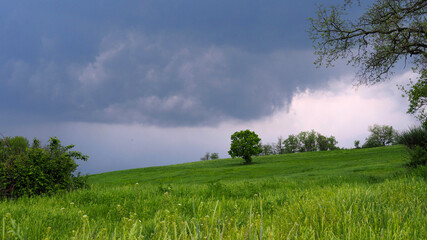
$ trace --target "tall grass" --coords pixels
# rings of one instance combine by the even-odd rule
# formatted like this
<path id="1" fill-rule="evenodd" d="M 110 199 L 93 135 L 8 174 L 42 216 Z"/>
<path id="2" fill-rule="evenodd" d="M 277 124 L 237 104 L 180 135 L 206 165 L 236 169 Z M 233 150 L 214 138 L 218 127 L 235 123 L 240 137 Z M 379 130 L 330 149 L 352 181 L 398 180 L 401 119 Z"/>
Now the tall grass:
<path id="1" fill-rule="evenodd" d="M 6 200 L 0 203 L 1 232 L 0 239 L 427 239 L 427 186 L 421 172 L 426 172 L 426 168 L 418 168 L 416 173 L 403 174 L 396 168 L 394 173 L 390 173 L 390 169 L 384 168 L 382 173 L 389 173 L 385 178 L 378 167 L 387 160 L 377 158 L 372 168 L 356 170 L 359 175 L 343 175 L 346 171 L 336 170 L 336 174 L 310 176 L 313 172 L 306 175 L 280 175 L 232 180 L 214 181 L 207 183 L 192 183 L 184 179 L 181 183 L 154 182 L 150 183 L 103 184 L 99 182 L 92 184 L 92 189 L 64 193 L 49 197 L 22 198 L 15 200 Z M 359 151 L 350 151 L 348 159 L 337 160 L 339 165 L 344 165 L 342 161 L 346 161 L 348 168 L 356 169 L 357 161 L 349 160 Z M 379 152 L 386 152 L 397 147 L 376 149 Z M 293 170 L 302 174 L 306 173 L 306 167 Z M 383 177 L 373 179 L 373 172 Z M 182 168 L 192 167 L 183 164 Z"/>

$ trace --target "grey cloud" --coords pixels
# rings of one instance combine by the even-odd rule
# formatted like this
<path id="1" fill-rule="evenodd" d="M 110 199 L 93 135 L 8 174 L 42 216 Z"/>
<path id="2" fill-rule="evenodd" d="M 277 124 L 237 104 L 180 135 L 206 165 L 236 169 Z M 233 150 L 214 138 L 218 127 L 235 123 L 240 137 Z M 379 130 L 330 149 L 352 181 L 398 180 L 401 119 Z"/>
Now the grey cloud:
<path id="1" fill-rule="evenodd" d="M 79 77 L 84 94 L 81 98 L 86 106 L 92 104 L 89 109 L 95 121 L 140 122 L 163 125 L 185 125 L 212 124 L 224 119 L 255 119 L 272 113 L 274 109 L 281 108 L 298 87 L 317 86 L 310 81 L 317 70 L 306 68 L 311 65 L 312 57 L 307 51 L 281 51 L 264 54 L 252 53 L 235 47 L 225 46 L 191 46 L 170 42 L 164 38 L 150 38 L 134 32 L 123 38 L 103 39 L 104 45 L 111 46 L 102 50 L 94 60 L 82 68 Z"/>
<path id="2" fill-rule="evenodd" d="M 140 123 L 165 126 L 210 125 L 229 119 L 242 120 L 256 119 L 270 114 L 276 109 L 286 107 L 296 88 L 319 88 L 331 70 L 315 70 L 312 63 L 313 59 L 306 34 L 306 18 L 312 14 L 313 8 L 306 8 L 307 3 L 292 1 L 277 1 L 271 4 L 265 4 L 258 1 L 167 1 L 128 1 L 120 2 L 107 0 L 101 3 L 75 1 L 69 2 L 47 1 L 40 3 L 0 3 L 0 53 L 0 113 L 10 119 L 24 116 L 29 121 L 85 121 L 95 122 Z"/>
<path id="3" fill-rule="evenodd" d="M 97 50 L 97 45 L 102 38 L 110 32 L 119 29 L 138 29 L 150 35 L 158 35 L 164 33 L 182 34 L 191 38 L 193 42 L 199 43 L 220 45 L 227 44 L 243 46 L 249 49 L 262 51 L 274 49 L 286 45 L 290 47 L 303 47 L 311 42 L 306 36 L 307 17 L 312 16 L 315 1 L 274 1 L 268 4 L 258 1 L 237 0 L 233 1 L 223 0 L 210 1 L 190 0 L 149 0 L 139 1 L 129 0 L 117 1 L 113 0 L 95 1 L 61 1 L 47 0 L 42 2 L 28 1 L 1 1 L 0 6 L 0 37 L 3 41 L 0 45 L 0 62 L 10 59 L 25 59 L 33 63 L 42 58 L 52 59 L 56 62 L 61 61 L 87 61 Z"/>
<path id="4" fill-rule="evenodd" d="M 178 41 L 173 36 L 167 35 L 150 36 L 135 31 L 111 33 L 101 41 L 98 53 L 89 61 L 59 65 L 58 63 L 41 61 L 36 65 L 30 65 L 23 62 L 15 62 L 2 73 L 9 80 L 6 86 L 24 96 L 22 102 L 29 112 L 34 111 L 47 117 L 61 120 L 127 123 L 143 123 L 164 126 L 211 125 L 228 119 L 245 120 L 256 119 L 272 113 L 275 109 L 286 107 L 296 88 L 319 87 L 326 78 L 327 71 L 314 69 L 312 65 L 313 57 L 309 51 L 295 51 L 279 50 L 265 53 L 253 52 L 234 46 L 219 46 L 189 45 L 184 41 Z M 3 103 L 2 108 L 8 108 Z"/>

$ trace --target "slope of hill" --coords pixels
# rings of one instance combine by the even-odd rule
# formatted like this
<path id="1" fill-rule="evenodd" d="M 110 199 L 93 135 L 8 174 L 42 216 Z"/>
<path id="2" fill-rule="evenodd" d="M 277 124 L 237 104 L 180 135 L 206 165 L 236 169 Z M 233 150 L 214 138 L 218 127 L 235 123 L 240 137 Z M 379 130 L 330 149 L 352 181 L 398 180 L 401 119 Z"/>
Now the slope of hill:
<path id="1" fill-rule="evenodd" d="M 401 170 L 400 168 L 404 163 L 407 152 L 403 146 L 392 146 L 380 148 L 358 149 L 302 153 L 278 155 L 255 157 L 252 165 L 243 165 L 241 159 L 224 159 L 195 162 L 175 165 L 135 169 L 111 172 L 93 175 L 89 177 L 90 184 L 106 184 L 110 185 L 138 183 L 208 183 L 218 181 L 236 181 L 274 177 L 279 178 L 298 179 L 302 180 L 341 177 L 354 180 L 369 180 L 385 178 Z"/>
<path id="2" fill-rule="evenodd" d="M 253 165 L 242 165 L 241 159 L 226 159 L 112 172 L 89 176 L 91 188 L 48 196 L 10 200 L 0 202 L 0 216 L 2 220 L 0 239 L 427 239 L 427 185 L 425 179 L 426 168 L 420 168 L 417 174 L 402 167 L 407 156 L 403 145 L 379 148 L 291 154 L 287 155 L 256 157 Z"/>

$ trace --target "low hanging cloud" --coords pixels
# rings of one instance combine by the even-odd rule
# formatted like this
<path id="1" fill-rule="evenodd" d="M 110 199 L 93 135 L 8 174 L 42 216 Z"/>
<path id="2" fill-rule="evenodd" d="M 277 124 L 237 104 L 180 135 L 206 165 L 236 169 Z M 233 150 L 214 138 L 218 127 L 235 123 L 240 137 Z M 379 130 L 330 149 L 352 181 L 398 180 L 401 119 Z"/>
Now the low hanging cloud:
<path id="1" fill-rule="evenodd" d="M 308 18 L 314 14 L 315 4 L 288 0 L 267 4 L 257 1 L 200 1 L 196 0 L 178 1 L 118 1 L 89 2 L 80 0 L 70 2 L 49 0 L 42 3 L 1 2 L 0 6 L 2 43 L 0 47 L 0 122 L 6 125 L 51 122 L 79 122 L 133 124 L 146 124 L 156 126 L 213 126 L 229 120 L 245 121 L 259 119 L 272 114 L 277 109 L 287 108 L 296 89 L 322 89 L 330 75 L 345 72 L 346 68 L 314 69 L 311 42 L 307 35 Z"/>
<path id="2" fill-rule="evenodd" d="M 38 114 L 52 120 L 81 121 L 111 123 L 135 123 L 162 126 L 184 126 L 215 125 L 225 120 L 249 120 L 258 119 L 271 114 L 277 109 L 285 108 L 298 88 L 310 87 L 315 88 L 321 87 L 330 70 L 312 68 L 313 57 L 311 51 L 295 50 L 279 50 L 268 52 L 253 52 L 233 46 L 220 46 L 188 45 L 188 41 L 180 41 L 167 35 L 147 36 L 138 32 L 111 33 L 100 41 L 98 53 L 89 61 L 81 63 L 73 62 L 66 63 L 42 62 L 35 65 L 18 62 L 12 63 L 2 75 L 10 81 L 8 88 L 20 92 L 22 104 L 35 110 L 29 110 L 26 114 Z"/>

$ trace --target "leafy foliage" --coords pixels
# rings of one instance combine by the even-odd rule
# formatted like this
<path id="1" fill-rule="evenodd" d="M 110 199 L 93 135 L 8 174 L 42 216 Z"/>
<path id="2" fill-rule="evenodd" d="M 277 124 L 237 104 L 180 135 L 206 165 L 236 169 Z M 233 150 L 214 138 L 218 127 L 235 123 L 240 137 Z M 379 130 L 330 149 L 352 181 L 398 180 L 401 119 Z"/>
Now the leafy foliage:
<path id="1" fill-rule="evenodd" d="M 274 147 L 276 145 L 270 144 L 262 144 L 262 151 L 260 155 L 273 155 L 275 154 Z"/>
<path id="2" fill-rule="evenodd" d="M 231 137 L 231 146 L 228 152 L 232 158 L 238 157 L 242 157 L 247 165 L 252 162 L 251 156 L 260 154 L 262 152 L 262 148 L 260 142 L 261 140 L 255 132 L 248 130 L 241 130 L 243 131 L 235 132 Z"/>
<path id="3" fill-rule="evenodd" d="M 365 148 L 384 146 L 392 144 L 396 142 L 397 140 L 397 133 L 393 128 L 392 126 L 383 125 L 379 125 L 375 124 L 375 125 L 369 127 L 369 132 L 370 130 L 371 134 L 366 140 L 362 147 Z"/>
<path id="4" fill-rule="evenodd" d="M 360 146 L 360 140 L 355 140 L 354 143 L 354 145 L 356 149 L 360 148 L 359 144 Z"/>
<path id="5" fill-rule="evenodd" d="M 419 80 L 415 83 L 411 81 L 408 85 L 409 89 L 402 88 L 402 89 L 408 97 L 409 101 L 409 106 L 408 113 L 416 115 L 418 119 L 426 125 L 427 125 L 427 114 L 426 110 L 427 102 L 427 69 L 423 69 L 420 74 L 421 74 Z"/>
<path id="6" fill-rule="evenodd" d="M 410 156 L 410 161 L 407 165 L 411 167 L 416 167 L 420 165 L 426 165 L 427 161 L 427 127 L 423 126 L 418 126 L 420 127 L 415 127 L 411 128 L 407 131 L 403 132 L 399 137 L 399 143 L 405 144 L 407 146 Z"/>
<path id="7" fill-rule="evenodd" d="M 328 150 L 335 150 L 340 149 L 336 146 L 338 143 L 338 142 L 334 136 L 331 136 L 327 138 L 328 143 L 327 147 L 328 145 Z"/>
<path id="8" fill-rule="evenodd" d="M 214 160 L 219 158 L 219 157 L 218 153 L 214 153 L 210 154 L 208 151 L 204 156 L 199 159 L 203 161 L 208 160 Z"/>
<path id="9" fill-rule="evenodd" d="M 411 148 L 409 152 L 410 156 L 410 161 L 407 165 L 410 167 L 417 167 L 421 165 L 425 166 L 427 162 L 427 151 L 426 149 L 419 146 L 415 146 L 412 150 Z"/>
<path id="10" fill-rule="evenodd" d="M 210 159 L 212 160 L 219 159 L 219 154 L 217 153 L 213 153 L 210 155 Z"/>
<path id="11" fill-rule="evenodd" d="M 301 147 L 300 148 L 300 143 L 298 137 L 294 135 L 290 134 L 287 139 L 284 140 L 285 149 L 285 153 L 294 153 L 298 151 Z"/>
<path id="12" fill-rule="evenodd" d="M 298 136 L 297 136 L 301 144 L 300 145 L 299 152 L 307 152 L 316 151 L 316 133 L 313 129 L 311 132 L 306 132 L 304 131 L 299 133 Z"/>
<path id="13" fill-rule="evenodd" d="M 357 19 L 345 19 L 353 5 L 353 0 L 345 0 L 343 5 L 327 7 L 320 5 L 316 17 L 311 19 L 310 37 L 316 45 L 315 49 L 318 57 L 315 63 L 318 67 L 325 63 L 328 68 L 333 62 L 339 59 L 347 59 L 348 63 L 359 68 L 359 84 L 374 84 L 387 78 L 392 74 L 392 68 L 402 59 L 413 64 L 415 71 L 421 73 L 421 77 L 406 92 L 409 97 L 410 104 L 408 112 L 413 113 L 419 112 L 418 117 L 425 119 L 426 91 L 426 77 L 427 55 L 426 51 L 427 45 L 426 41 L 427 33 L 427 1 L 423 0 L 377 0 Z"/>
<path id="14" fill-rule="evenodd" d="M 86 186 L 86 178 L 79 174 L 76 176 L 72 174 L 78 166 L 74 160 L 78 159 L 86 161 L 88 157 L 76 151 L 70 151 L 75 145 L 62 146 L 60 141 L 55 137 L 50 139 L 48 144 L 45 148 L 40 147 L 40 140 L 34 139 L 31 148 L 27 139 L 23 137 L 7 137 L 0 140 L 0 198 L 20 197 L 24 195 L 30 196 L 56 192 L 60 190 L 70 190 Z"/>
<path id="15" fill-rule="evenodd" d="M 334 150 L 339 148 L 335 145 L 338 143 L 334 136 L 327 137 L 312 130 L 310 131 L 305 131 L 301 132 L 297 135 L 289 135 L 288 138 L 283 141 L 284 146 L 284 152 L 287 153 L 304 152 L 321 151 Z"/>
<path id="16" fill-rule="evenodd" d="M 276 143 L 264 144 L 262 144 L 262 148 L 263 150 L 260 155 L 275 155 L 282 154 L 286 153 L 285 148 L 284 141 L 283 137 L 279 136 Z"/>

